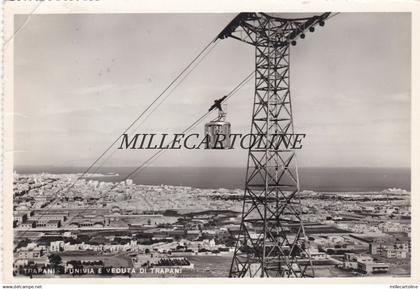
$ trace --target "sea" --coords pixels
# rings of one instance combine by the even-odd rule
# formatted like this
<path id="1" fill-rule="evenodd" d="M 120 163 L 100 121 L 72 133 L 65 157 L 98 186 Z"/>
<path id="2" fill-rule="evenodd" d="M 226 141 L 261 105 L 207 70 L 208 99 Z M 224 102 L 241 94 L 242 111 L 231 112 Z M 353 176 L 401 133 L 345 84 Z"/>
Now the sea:
<path id="1" fill-rule="evenodd" d="M 397 188 L 411 191 L 411 168 L 378 168 L 332 167 L 303 167 L 299 169 L 300 190 L 308 190 L 328 192 L 362 192 L 381 191 L 390 188 Z M 220 188 L 233 189 L 243 189 L 244 187 L 246 172 L 246 168 L 234 167 L 148 167 L 129 177 L 136 184 L 186 186 L 205 189 L 216 189 Z M 136 168 L 130 167 L 103 167 L 99 172 L 103 175 L 88 177 L 91 179 L 113 182 L 123 181 Z M 23 174 L 32 174 L 45 172 L 56 174 L 81 173 L 85 172 L 87 168 L 81 167 L 16 167 L 15 172 Z"/>

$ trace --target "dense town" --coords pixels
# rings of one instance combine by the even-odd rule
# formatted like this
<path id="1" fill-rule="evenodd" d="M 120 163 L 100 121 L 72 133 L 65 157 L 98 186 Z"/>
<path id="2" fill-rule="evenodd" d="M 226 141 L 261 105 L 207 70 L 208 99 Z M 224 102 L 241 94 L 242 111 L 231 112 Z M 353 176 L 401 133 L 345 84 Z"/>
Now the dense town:
<path id="1" fill-rule="evenodd" d="M 226 277 L 228 272 L 240 225 L 243 190 L 207 189 L 165 185 L 155 186 L 134 184 L 132 180 L 122 182 L 100 181 L 91 176 L 83 178 L 76 174 L 14 174 L 14 275 L 19 276 L 36 277 L 105 275 L 109 276 L 146 277 L 164 276 L 175 277 Z M 391 188 L 380 192 L 323 192 L 301 191 L 302 216 L 309 245 L 309 251 L 317 277 L 383 276 L 410 276 L 411 235 L 410 193 L 401 189 Z"/>

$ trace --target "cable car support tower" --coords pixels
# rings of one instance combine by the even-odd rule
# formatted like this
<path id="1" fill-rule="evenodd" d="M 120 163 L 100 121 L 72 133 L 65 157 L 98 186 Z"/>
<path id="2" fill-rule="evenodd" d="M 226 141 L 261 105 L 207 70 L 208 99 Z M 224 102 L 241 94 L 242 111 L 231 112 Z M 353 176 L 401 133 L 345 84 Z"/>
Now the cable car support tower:
<path id="1" fill-rule="evenodd" d="M 277 17 L 263 13 L 239 13 L 218 36 L 217 39 L 234 38 L 255 47 L 255 91 L 252 117 L 251 134 L 261 136 L 261 145 L 249 148 L 241 224 L 229 274 L 230 277 L 314 277 L 314 272 L 308 248 L 308 241 L 302 224 L 300 202 L 296 195 L 299 190 L 299 183 L 295 151 L 281 145 L 276 147 L 269 144 L 276 136 L 294 134 L 291 99 L 289 83 L 290 45 L 295 45 L 298 37 L 303 39 L 307 30 L 313 33 L 316 25 L 322 26 L 331 13 L 324 13 L 320 15 L 306 18 L 288 19 Z"/>

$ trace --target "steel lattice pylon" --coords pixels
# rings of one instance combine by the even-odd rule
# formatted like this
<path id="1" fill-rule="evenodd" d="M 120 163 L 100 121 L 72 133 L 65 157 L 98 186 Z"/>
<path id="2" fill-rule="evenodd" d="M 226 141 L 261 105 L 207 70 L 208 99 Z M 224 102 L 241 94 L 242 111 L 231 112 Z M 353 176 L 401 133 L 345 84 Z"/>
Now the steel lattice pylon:
<path id="1" fill-rule="evenodd" d="M 299 190 L 299 183 L 295 151 L 285 147 L 284 143 L 277 147 L 270 145 L 276 136 L 294 134 L 291 99 L 289 86 L 290 44 L 298 36 L 308 29 L 313 30 L 312 26 L 323 23 L 330 13 L 308 18 L 286 19 L 275 17 L 262 13 L 241 13 L 220 33 L 219 38 L 231 37 L 255 46 L 256 69 L 255 74 L 255 93 L 251 129 L 251 134 L 260 136 L 260 144 L 249 149 L 241 225 L 230 270 L 229 277 L 312 277 L 314 274 L 306 237 L 300 214 L 300 203 L 296 196 Z"/>

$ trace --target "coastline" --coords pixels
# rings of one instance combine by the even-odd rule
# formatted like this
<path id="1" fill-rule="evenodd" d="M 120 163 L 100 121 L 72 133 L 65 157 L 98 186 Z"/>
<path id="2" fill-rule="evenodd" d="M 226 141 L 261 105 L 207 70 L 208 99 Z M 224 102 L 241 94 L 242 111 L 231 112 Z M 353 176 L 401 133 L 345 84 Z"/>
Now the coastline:
<path id="1" fill-rule="evenodd" d="M 308 190 L 328 192 L 344 192 L 352 191 L 356 192 L 371 191 L 379 191 L 391 188 L 399 188 L 411 191 L 411 168 L 356 168 L 352 167 L 332 168 L 312 168 L 304 167 L 299 169 L 299 174 L 301 190 Z M 227 168 L 205 167 L 148 167 L 140 173 L 130 178 L 132 178 L 134 184 L 157 185 L 165 184 L 168 185 L 194 187 L 204 189 L 224 188 L 229 189 L 244 189 L 246 169 L 238 167 Z M 63 174 L 70 173 L 75 174 L 84 172 L 87 169 L 83 167 L 40 167 L 17 167 L 15 172 L 25 174 L 38 174 L 44 172 L 48 172 L 54 174 Z M 100 181 L 112 181 L 116 182 L 121 181 L 134 169 L 130 167 L 105 167 L 96 172 L 97 176 L 91 178 Z"/>

